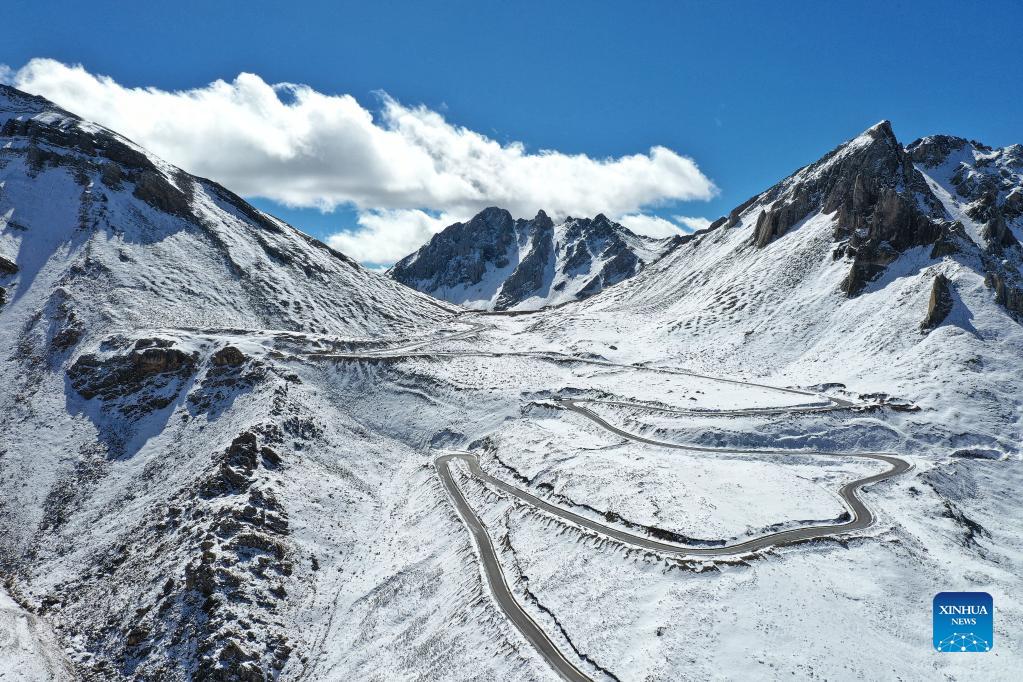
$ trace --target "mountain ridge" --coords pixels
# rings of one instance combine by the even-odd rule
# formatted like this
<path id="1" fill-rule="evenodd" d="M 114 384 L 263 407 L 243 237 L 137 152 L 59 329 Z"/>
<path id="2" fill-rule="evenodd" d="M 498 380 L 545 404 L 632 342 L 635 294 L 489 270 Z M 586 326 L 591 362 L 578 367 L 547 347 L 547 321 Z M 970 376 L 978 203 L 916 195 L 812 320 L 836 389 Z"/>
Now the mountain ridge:
<path id="1" fill-rule="evenodd" d="M 532 310 L 588 297 L 632 276 L 676 246 L 681 237 L 657 239 L 642 237 L 600 214 L 592 219 L 569 217 L 556 224 L 542 209 L 532 220 L 515 219 L 504 209 L 489 207 L 466 222 L 454 223 L 435 235 L 417 251 L 397 262 L 386 274 L 415 289 L 470 308 L 489 310 Z"/>
<path id="2" fill-rule="evenodd" d="M 618 229 L 605 216 L 556 223 L 543 213 L 525 222 L 492 208 L 447 245 L 456 265 L 449 273 L 424 262 L 422 271 L 456 286 L 468 278 L 497 282 L 485 300 L 513 311 L 565 272 L 580 273 L 565 289 L 570 305 L 505 315 L 475 314 L 368 271 L 216 185 L 170 166 L 127 140 L 38 99 L 0 89 L 0 449 L 0 618 L 33 623 L 46 668 L 86 679 L 461 679 L 471 674 L 523 681 L 549 677 L 552 671 L 496 607 L 473 540 L 438 475 L 438 449 L 461 452 L 495 480 L 513 483 L 531 498 L 625 534 L 716 547 L 789 528 L 839 522 L 850 512 L 831 491 L 872 472 L 838 453 L 897 452 L 913 469 L 863 489 L 876 523 L 842 539 L 840 563 L 826 542 L 714 561 L 637 552 L 506 498 L 454 461 L 448 476 L 490 540 L 512 598 L 568 659 L 596 677 L 741 676 L 749 665 L 720 644 L 720 632 L 678 626 L 683 610 L 741 614 L 727 625 L 783 675 L 807 673 L 803 660 L 776 654 L 778 638 L 816 651 L 813 667 L 824 676 L 910 677 L 929 666 L 947 675 L 957 670 L 901 626 L 919 615 L 919 585 L 959 576 L 1001 596 L 1005 629 L 1017 626 L 1022 609 L 1011 588 L 1021 560 L 1017 506 L 1023 336 L 1018 303 L 1021 147 L 991 148 L 942 135 L 901 146 L 889 124 L 877 125 L 771 187 L 611 286 L 599 276 L 629 270 L 605 246 Z M 878 616 L 889 636 L 869 638 L 851 652 L 852 625 L 824 642 L 803 622 L 783 623 L 765 640 L 762 627 L 795 593 L 805 613 L 842 626 Z M 1003 673 L 1020 654 L 1010 645 L 978 664 Z M 487 280 L 488 266 L 504 256 L 503 277 Z M 585 402 L 590 420 L 565 407 Z M 819 467 L 810 452 L 837 455 Z M 575 300 L 598 277 L 600 291 Z"/>

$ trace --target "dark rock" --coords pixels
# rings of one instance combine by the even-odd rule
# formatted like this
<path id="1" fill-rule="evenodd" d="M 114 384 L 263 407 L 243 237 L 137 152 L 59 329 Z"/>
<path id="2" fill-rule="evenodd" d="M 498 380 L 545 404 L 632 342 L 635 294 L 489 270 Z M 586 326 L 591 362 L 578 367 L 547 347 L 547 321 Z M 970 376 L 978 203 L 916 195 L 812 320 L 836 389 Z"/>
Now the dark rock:
<path id="1" fill-rule="evenodd" d="M 195 367 L 197 354 L 188 354 L 169 346 L 169 341 L 155 339 L 141 340 L 133 350 L 125 354 L 116 354 L 104 360 L 94 354 L 82 354 L 68 370 L 69 381 L 78 393 L 87 399 L 98 397 L 106 401 L 116 402 L 122 398 L 132 397 L 121 405 L 122 411 L 129 414 L 137 415 L 164 407 L 173 400 L 174 394 L 163 390 L 175 381 L 180 381 L 191 374 Z"/>
<path id="2" fill-rule="evenodd" d="M 969 459 L 994 460 L 998 460 L 1003 457 L 1003 453 L 997 450 L 982 448 L 967 448 L 954 451 L 951 456 L 954 458 Z"/>
<path id="3" fill-rule="evenodd" d="M 133 352 L 131 356 L 136 374 L 140 377 L 144 377 L 167 372 L 176 372 L 184 367 L 194 365 L 194 357 L 176 348 L 154 348 L 145 348 L 140 352 Z"/>
<path id="4" fill-rule="evenodd" d="M 950 280 L 943 274 L 938 274 L 933 282 L 926 316 L 920 326 L 922 331 L 927 331 L 935 328 L 943 322 L 951 311 L 953 306 L 953 299 Z"/>
<path id="5" fill-rule="evenodd" d="M 19 270 L 19 269 L 16 263 L 0 255 L 0 276 L 10 276 L 16 274 Z"/>
<path id="6" fill-rule="evenodd" d="M 723 216 L 717 219 L 711 223 L 706 229 L 708 232 L 716 229 L 721 226 L 726 224 L 729 220 L 729 217 Z"/>
<path id="7" fill-rule="evenodd" d="M 455 302 L 464 302 L 448 290 L 461 292 L 481 283 L 485 273 L 509 269 L 504 279 L 486 283 L 488 290 L 478 292 L 483 300 L 494 300 L 494 310 L 507 310 L 530 298 L 546 299 L 552 292 L 565 290 L 567 283 L 564 278 L 586 278 L 587 286 L 583 287 L 578 297 L 590 295 L 609 285 L 636 274 L 644 265 L 633 249 L 636 240 L 643 239 L 601 214 L 592 219 L 566 218 L 564 236 L 554 243 L 554 221 L 542 210 L 531 220 L 516 220 L 504 209 L 487 208 L 467 223 L 456 223 L 446 228 L 415 253 L 398 262 L 388 273 L 395 280 L 429 294 Z M 683 242 L 681 238 L 673 241 L 665 240 L 656 246 L 662 254 Z M 598 259 L 605 262 L 601 272 L 592 272 Z M 524 253 L 517 265 L 514 260 Z"/>
<path id="8" fill-rule="evenodd" d="M 942 164 L 952 152 L 958 151 L 970 144 L 966 139 L 945 135 L 936 135 L 916 140 L 906 148 L 914 162 L 929 167 L 934 167 Z"/>
<path id="9" fill-rule="evenodd" d="M 135 181 L 135 187 L 133 195 L 157 209 L 164 212 L 180 216 L 189 216 L 191 212 L 191 181 L 189 177 L 182 173 L 175 179 L 180 183 L 185 184 L 188 191 L 184 191 L 173 184 L 158 170 L 146 170 L 139 174 Z"/>
<path id="10" fill-rule="evenodd" d="M 843 246 L 832 253 L 837 257 L 850 256 L 853 261 L 849 272 L 842 285 L 842 290 L 849 296 L 858 294 L 907 248 L 936 243 L 950 227 L 942 220 L 931 217 L 944 215 L 944 209 L 930 191 L 923 176 L 914 168 L 912 158 L 899 144 L 888 122 L 884 121 L 865 132 L 855 146 L 842 146 L 771 189 L 759 197 L 764 203 L 773 202 L 758 215 L 752 239 L 755 248 L 763 248 L 785 234 L 795 225 L 817 211 L 835 216 L 834 238 Z M 739 207 L 728 223 L 736 222 L 745 208 Z"/>
<path id="11" fill-rule="evenodd" d="M 119 165 L 112 162 L 108 162 L 101 165 L 101 182 L 108 187 L 112 189 L 117 190 L 121 188 L 123 179 L 123 174 Z"/>
<path id="12" fill-rule="evenodd" d="M 137 646 L 150 636 L 148 629 L 142 626 L 136 626 L 129 631 L 126 636 L 126 646 L 133 647 Z"/>
<path id="13" fill-rule="evenodd" d="M 578 241 L 568 247 L 567 253 L 568 255 L 564 262 L 562 269 L 562 273 L 568 275 L 581 271 L 588 270 L 592 261 L 592 257 L 586 245 L 585 241 Z"/>
<path id="14" fill-rule="evenodd" d="M 493 207 L 482 211 L 466 223 L 455 223 L 432 237 L 428 243 L 417 252 L 399 261 L 391 268 L 390 275 L 396 280 L 414 288 L 428 292 L 447 287 L 478 284 L 485 273 L 487 264 L 491 263 L 497 268 L 507 267 L 509 263 L 507 256 L 510 249 L 516 242 L 515 222 L 508 211 Z"/>
<path id="15" fill-rule="evenodd" d="M 273 449 L 267 446 L 263 446 L 260 450 L 260 452 L 264 465 L 270 468 L 276 468 L 280 466 L 282 462 L 281 456 Z"/>
<path id="16" fill-rule="evenodd" d="M 742 215 L 748 208 L 757 203 L 763 195 L 759 194 L 748 199 L 730 212 L 724 224 L 726 229 L 733 227 L 739 223 Z"/>
<path id="17" fill-rule="evenodd" d="M 542 210 L 539 210 L 532 222 L 537 228 L 544 229 L 553 228 L 554 224 L 551 218 Z"/>
<path id="18" fill-rule="evenodd" d="M 1023 314 L 1023 290 L 1011 284 L 1003 274 L 999 272 L 988 272 L 985 277 L 985 285 L 990 288 L 994 289 L 995 295 L 995 301 L 1010 311 L 1016 314 Z"/>
<path id="19" fill-rule="evenodd" d="M 219 457 L 219 465 L 211 477 L 202 484 L 203 494 L 207 497 L 237 495 L 247 491 L 253 482 L 254 474 L 260 463 L 260 456 L 256 435 L 246 430 L 237 436 L 230 445 Z"/>
<path id="20" fill-rule="evenodd" d="M 211 362 L 217 366 L 238 366 L 245 362 L 246 356 L 240 350 L 233 346 L 227 346 L 215 352 L 211 357 Z"/>
<path id="21" fill-rule="evenodd" d="M 635 253 L 627 249 L 617 250 L 614 256 L 606 260 L 599 274 L 603 288 L 620 282 L 632 276 L 640 269 L 642 265 Z"/>
<path id="22" fill-rule="evenodd" d="M 52 340 L 53 347 L 60 351 L 65 351 L 76 345 L 81 338 L 83 333 L 82 327 L 75 318 L 71 318 L 54 336 Z"/>
<path id="23" fill-rule="evenodd" d="M 539 291 L 544 279 L 546 269 L 552 260 L 554 247 L 553 240 L 553 230 L 548 221 L 543 225 L 534 227 L 531 236 L 531 248 L 526 256 L 502 286 L 496 301 L 495 309 L 502 310 L 509 308 Z"/>

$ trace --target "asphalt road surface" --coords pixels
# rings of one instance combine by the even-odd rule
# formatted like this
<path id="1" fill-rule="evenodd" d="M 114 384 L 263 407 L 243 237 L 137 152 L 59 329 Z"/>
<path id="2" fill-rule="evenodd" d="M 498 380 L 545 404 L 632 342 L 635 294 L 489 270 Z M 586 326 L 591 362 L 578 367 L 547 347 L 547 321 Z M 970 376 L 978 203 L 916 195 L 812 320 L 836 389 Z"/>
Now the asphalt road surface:
<path id="1" fill-rule="evenodd" d="M 864 529 L 874 524 L 875 516 L 856 493 L 865 486 L 902 474 L 912 467 L 907 461 L 887 453 L 844 453 L 802 450 L 764 450 L 702 447 L 658 441 L 627 432 L 609 423 L 590 409 L 582 406 L 580 402 L 609 402 L 617 405 L 694 415 L 707 412 L 656 408 L 617 401 L 557 399 L 558 404 L 589 419 L 610 432 L 633 441 L 660 447 L 717 454 L 794 455 L 869 459 L 889 464 L 886 470 L 845 484 L 838 492 L 852 518 L 845 523 L 802 527 L 765 535 L 743 542 L 715 547 L 689 547 L 657 540 L 608 525 L 565 509 L 488 474 L 480 466 L 476 455 L 469 453 L 447 453 L 435 459 L 438 474 L 458 513 L 472 534 L 487 581 L 496 601 L 506 616 L 557 673 L 566 680 L 587 680 L 591 679 L 571 662 L 520 605 L 507 584 L 495 549 L 483 523 L 464 498 L 451 468 L 452 462 L 463 461 L 471 475 L 488 485 L 561 519 L 634 547 L 678 557 L 735 556 L 769 548 L 816 540 Z M 767 410 L 771 412 L 840 409 L 852 404 L 844 402 L 828 407 L 803 407 Z M 727 414 L 765 414 L 764 409 L 728 410 Z"/>
<path id="2" fill-rule="evenodd" d="M 573 682 L 592 679 L 569 659 L 520 605 L 506 582 L 496 550 L 483 522 L 465 499 L 452 468 L 453 463 L 463 462 L 470 474 L 485 484 L 562 520 L 634 547 L 676 557 L 718 557 L 742 555 L 764 549 L 832 537 L 869 528 L 875 521 L 875 516 L 857 494 L 863 487 L 901 474 L 912 468 L 908 462 L 890 453 L 844 453 L 807 450 L 771 450 L 703 447 L 659 441 L 628 432 L 610 423 L 581 403 L 598 403 L 691 416 L 755 415 L 836 410 L 854 407 L 856 403 L 795 388 L 770 386 L 708 376 L 682 370 L 652 366 L 620 364 L 601 359 L 579 357 L 557 352 L 430 351 L 426 348 L 440 342 L 466 339 L 483 331 L 486 325 L 468 322 L 465 329 L 411 342 L 403 346 L 377 349 L 361 353 L 315 353 L 310 355 L 324 359 L 345 360 L 375 360 L 422 356 L 440 357 L 469 355 L 490 357 L 517 356 L 553 361 L 574 362 L 694 377 L 814 398 L 819 402 L 789 407 L 713 410 L 665 408 L 621 401 L 586 399 L 554 398 L 553 403 L 584 417 L 610 432 L 632 441 L 659 447 L 709 453 L 793 456 L 791 455 L 870 459 L 888 464 L 887 470 L 846 483 L 838 492 L 850 515 L 850 520 L 842 523 L 802 527 L 773 533 L 730 545 L 693 547 L 657 540 L 608 525 L 565 509 L 488 474 L 481 467 L 475 454 L 451 451 L 436 458 L 436 471 L 458 514 L 470 532 L 487 582 L 496 602 L 511 622 L 560 677 Z"/>
<path id="3" fill-rule="evenodd" d="M 511 622 L 557 673 L 564 679 L 573 682 L 588 682 L 592 679 L 576 667 L 549 638 L 546 633 L 522 608 L 507 584 L 495 549 L 485 526 L 465 499 L 449 468 L 450 461 L 466 457 L 462 454 L 447 454 L 436 458 L 435 463 L 442 482 L 462 520 L 470 531 L 488 583 L 495 600 Z"/>

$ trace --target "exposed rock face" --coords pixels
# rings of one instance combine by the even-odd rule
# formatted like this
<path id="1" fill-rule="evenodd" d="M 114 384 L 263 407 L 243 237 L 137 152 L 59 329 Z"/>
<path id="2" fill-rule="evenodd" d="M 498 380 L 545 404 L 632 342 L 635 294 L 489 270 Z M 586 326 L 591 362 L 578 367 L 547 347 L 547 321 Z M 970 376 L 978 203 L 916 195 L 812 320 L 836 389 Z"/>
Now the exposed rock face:
<path id="1" fill-rule="evenodd" d="M 1023 315 L 1023 289 L 1007 281 L 1005 274 L 994 272 L 989 272 L 985 278 L 985 284 L 990 288 L 994 289 L 996 302 L 1002 305 L 1010 311 L 1018 315 Z"/>
<path id="2" fill-rule="evenodd" d="M 81 173 L 98 172 L 104 184 L 112 188 L 120 188 L 123 181 L 132 182 L 135 186 L 133 194 L 155 208 L 175 215 L 186 216 L 191 215 L 191 181 L 187 174 L 179 173 L 177 179 L 178 185 L 171 183 L 167 178 L 145 154 L 131 147 L 110 132 L 100 129 L 87 131 L 77 126 L 69 126 L 32 119 L 19 120 L 11 117 L 0 129 L 0 137 L 25 137 L 29 140 L 28 161 L 36 173 L 49 166 L 73 166 Z"/>
<path id="3" fill-rule="evenodd" d="M 985 281 L 995 292 L 995 300 L 1018 316 L 1023 310 L 1023 249 L 1020 244 L 1020 236 L 1023 232 L 1023 146 L 1017 144 L 1000 149 L 990 147 L 979 142 L 951 136 L 939 135 L 920 139 L 908 146 L 907 151 L 933 184 L 936 191 L 944 191 L 945 208 L 958 218 L 955 227 L 960 243 L 974 243 L 981 249 L 980 258 L 986 272 Z M 937 244 L 932 257 L 939 255 Z"/>
<path id="4" fill-rule="evenodd" d="M 741 223 L 752 228 L 751 242 L 756 249 L 764 249 L 806 220 L 817 215 L 832 215 L 834 220 L 832 258 L 849 263 L 849 269 L 840 286 L 845 295 L 857 296 L 903 254 L 915 247 L 929 247 L 930 258 L 937 259 L 981 248 L 980 258 L 999 302 L 1017 313 L 1015 292 L 1023 289 L 1019 236 L 1023 231 L 1023 146 L 1015 145 L 997 150 L 974 141 L 943 135 L 923 138 L 904 148 L 896 139 L 888 121 L 882 122 L 766 191 L 735 208 L 727 218 L 714 224 L 730 230 Z"/>
<path id="5" fill-rule="evenodd" d="M 237 348 L 233 346 L 227 346 L 215 352 L 211 357 L 211 362 L 217 366 L 236 366 L 245 362 L 246 358 L 244 354 Z"/>
<path id="6" fill-rule="evenodd" d="M 398 262 L 389 272 L 390 276 L 402 283 L 434 296 L 472 307 L 498 310 L 532 309 L 585 297 L 634 275 L 679 243 L 679 239 L 656 240 L 639 236 L 602 215 L 589 219 L 569 218 L 557 225 L 541 210 L 533 220 L 515 219 L 504 209 L 488 208 L 466 223 L 456 223 L 435 236 L 417 252 Z"/>
<path id="7" fill-rule="evenodd" d="M 16 274 L 19 269 L 15 263 L 0 255 L 0 276 L 10 276 Z"/>
<path id="8" fill-rule="evenodd" d="M 81 355 L 68 370 L 68 377 L 73 388 L 85 399 L 99 398 L 106 409 L 130 419 L 136 419 L 167 407 L 177 398 L 182 384 L 194 371 L 198 355 L 171 347 L 170 341 L 155 339 L 140 339 L 129 352 L 119 351 L 127 342 L 122 339 L 115 339 L 110 342 L 115 354 L 104 357 L 92 353 Z"/>
<path id="9" fill-rule="evenodd" d="M 929 190 L 924 177 L 916 170 L 910 156 L 897 141 L 888 121 L 883 121 L 859 137 L 797 173 L 757 198 L 761 203 L 772 202 L 758 214 L 752 239 L 756 248 L 763 248 L 785 233 L 800 221 L 818 212 L 835 214 L 836 257 L 848 256 L 852 261 L 850 270 L 842 285 L 843 291 L 851 296 L 857 294 L 907 248 L 936 242 L 946 229 L 943 208 Z M 745 209 L 741 206 L 734 212 L 733 221 Z"/>
<path id="10" fill-rule="evenodd" d="M 516 222 L 508 211 L 494 207 L 486 209 L 465 223 L 455 223 L 431 238 L 430 242 L 416 253 L 401 260 L 391 270 L 390 275 L 398 281 L 428 293 L 467 284 L 478 284 L 483 277 L 488 265 L 500 270 L 509 266 L 509 251 L 517 239 Z M 540 226 L 546 224 L 546 214 L 536 216 Z"/>
<path id="11" fill-rule="evenodd" d="M 530 243 L 528 252 L 511 275 L 505 281 L 497 298 L 495 309 L 505 310 L 524 300 L 534 293 L 540 291 L 548 274 L 547 269 L 553 267 L 553 256 L 554 246 L 553 225 L 544 213 L 536 217 L 540 220 L 533 222 L 533 228 L 529 237 Z"/>
<path id="12" fill-rule="evenodd" d="M 926 316 L 921 325 L 921 330 L 926 331 L 936 328 L 943 322 L 951 311 L 953 306 L 953 299 L 950 280 L 943 274 L 939 274 L 934 278 Z"/>
<path id="13" fill-rule="evenodd" d="M 940 181 L 947 180 L 949 187 L 969 218 L 977 223 L 991 250 L 998 252 L 1019 242 L 1009 226 L 1023 216 L 1023 145 L 1012 145 L 1003 149 L 995 149 L 979 142 L 943 135 L 936 135 L 916 140 L 906 150 L 920 166 Z"/>

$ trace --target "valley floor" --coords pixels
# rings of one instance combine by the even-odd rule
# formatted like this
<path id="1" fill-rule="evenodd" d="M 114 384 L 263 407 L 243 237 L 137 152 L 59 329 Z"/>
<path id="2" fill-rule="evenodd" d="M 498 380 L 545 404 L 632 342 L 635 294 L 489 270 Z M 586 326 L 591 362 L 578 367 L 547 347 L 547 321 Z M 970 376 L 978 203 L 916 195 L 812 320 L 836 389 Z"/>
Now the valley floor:
<path id="1" fill-rule="evenodd" d="M 571 665 L 556 668 L 571 679 L 703 679 L 756 677 L 1009 679 L 1023 658 L 1012 635 L 1023 622 L 1018 589 L 1023 546 L 1017 514 L 1006 508 L 1020 477 L 1018 456 L 995 461 L 938 456 L 905 435 L 919 417 L 855 398 L 851 386 L 837 397 L 746 387 L 708 377 L 628 368 L 629 360 L 527 345 L 529 318 L 485 316 L 472 319 L 480 334 L 388 354 L 386 374 L 415 396 L 415 418 L 396 417 L 394 396 L 374 405 L 373 429 L 417 429 L 417 423 L 450 426 L 416 434 L 426 448 L 417 458 L 425 470 L 439 453 L 466 450 L 476 454 L 485 475 L 561 509 L 627 533 L 703 549 L 789 531 L 848 523 L 849 510 L 837 493 L 846 484 L 884 471 L 883 463 L 850 457 L 815 457 L 813 450 L 859 452 L 887 449 L 910 461 L 913 470 L 868 486 L 860 495 L 877 519 L 867 529 L 837 529 L 835 538 L 708 557 L 640 549 L 540 508 L 473 474 L 464 461 L 447 458 L 453 479 L 487 533 L 492 549 L 482 553 L 462 520 L 451 514 L 452 496 L 421 473 L 412 477 L 416 508 L 431 498 L 433 512 L 405 522 L 430 534 L 439 587 L 456 575 L 475 602 L 453 609 L 449 592 L 441 605 L 433 594 L 415 612 L 433 603 L 463 628 L 467 619 L 487 624 L 483 631 L 462 634 L 489 648 L 502 641 L 511 648 L 486 665 L 502 678 L 556 678 L 550 666 L 559 657 Z M 991 591 L 997 605 L 996 649 L 986 656 L 949 656 L 932 651 L 929 610 L 935 593 L 947 590 Z M 694 444 L 720 453 L 689 452 L 633 442 L 563 408 L 557 397 L 599 400 L 590 406 L 607 421 L 652 441 Z M 510 593 L 527 620 L 540 627 L 557 653 L 544 653 L 508 624 L 507 598 L 495 600 L 495 589 Z M 401 674 L 355 670 L 379 679 L 424 674 L 411 651 Z M 496 551 L 506 587 L 497 586 L 478 561 Z M 439 664 L 428 677 L 471 680 L 474 675 Z M 334 358 L 338 372 L 348 372 L 363 362 L 353 353 Z M 459 568 L 439 564 L 445 544 L 457 551 Z M 394 602 L 374 602 L 381 615 L 410 605 L 396 596 Z M 784 450 L 792 453 L 748 454 L 745 450 Z M 338 667 L 342 659 L 320 653 Z"/>
<path id="2" fill-rule="evenodd" d="M 793 387 L 749 377 L 750 386 L 712 377 L 708 367 L 682 367 L 582 340 L 568 351 L 536 338 L 533 318 L 466 314 L 423 335 L 362 341 L 271 331 L 147 330 L 200 357 L 229 344 L 282 379 L 214 396 L 205 412 L 179 419 L 195 399 L 180 400 L 139 423 L 116 425 L 129 454 L 111 466 L 132 496 L 116 504 L 160 506 L 148 481 L 169 456 L 189 463 L 247 423 L 264 435 L 267 415 L 280 415 L 283 468 L 256 469 L 257 478 L 283 506 L 288 520 L 286 594 L 266 613 L 240 602 L 224 602 L 238 623 L 269 617 L 294 652 L 278 675 L 293 680 L 558 679 L 630 680 L 759 678 L 764 679 L 1010 679 L 1023 660 L 1015 635 L 1022 624 L 1023 528 L 1013 502 L 1021 481 L 1019 454 L 993 459 L 952 457 L 913 437 L 927 413 L 897 411 L 851 387 L 826 386 L 826 375 Z M 0 651 L 7 669 L 60 678 L 55 636 L 79 671 L 92 667 L 104 654 L 76 633 L 83 626 L 73 610 L 54 615 L 57 635 L 50 635 L 40 619 L 4 601 L 2 616 L 16 634 Z M 946 590 L 988 590 L 996 600 L 995 647 L 988 655 L 935 654 L 930 641 L 931 598 Z M 43 548 L 36 574 L 20 581 L 31 599 L 78 583 L 117 599 L 161 599 L 162 570 L 131 595 L 76 567 L 91 560 L 88 546 L 69 554 Z M 113 530 L 95 530 L 110 502 L 95 494 L 72 525 L 102 544 Z M 103 407 L 78 413 L 73 437 L 89 441 L 89 421 L 103 429 Z M 470 453 L 484 475 L 475 474 L 461 454 L 440 465 L 445 453 Z M 890 462 L 861 457 L 876 452 L 894 453 Z M 186 390 L 197 392 L 210 381 L 199 376 Z M 646 540 L 674 546 L 674 551 L 644 546 Z M 231 574 L 252 563 L 240 554 Z M 597 419 L 569 409 L 584 405 Z M 903 460 L 912 468 L 888 471 Z"/>

